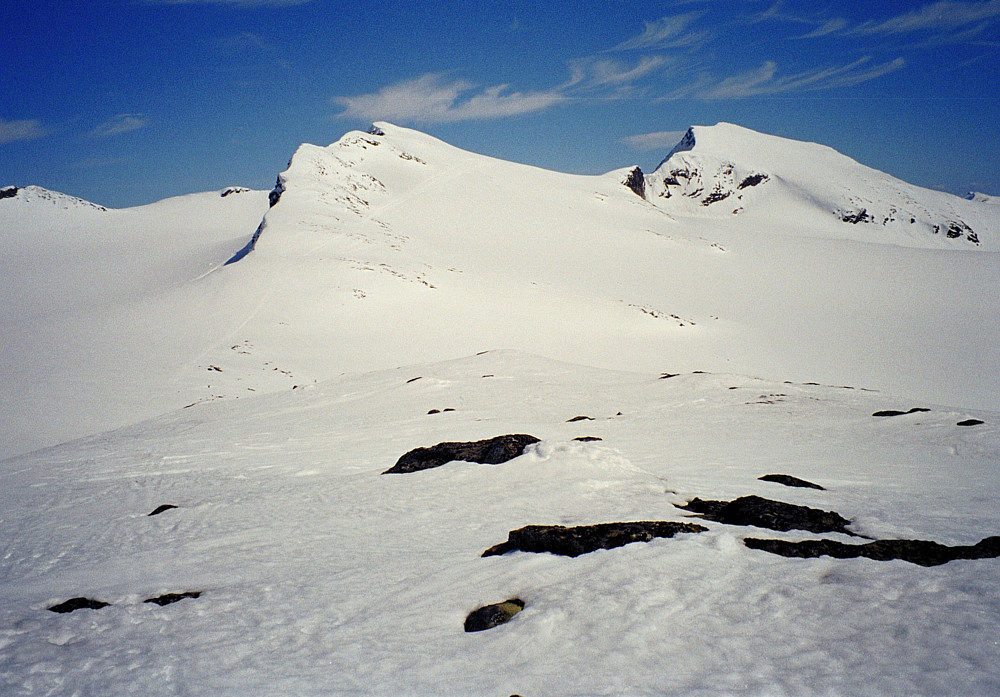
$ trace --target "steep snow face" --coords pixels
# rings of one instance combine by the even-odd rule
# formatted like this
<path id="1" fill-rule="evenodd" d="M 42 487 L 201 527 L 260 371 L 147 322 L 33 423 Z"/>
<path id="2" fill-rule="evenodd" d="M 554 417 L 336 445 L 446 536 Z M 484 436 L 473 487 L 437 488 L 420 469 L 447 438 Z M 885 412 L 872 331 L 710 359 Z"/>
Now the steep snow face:
<path id="1" fill-rule="evenodd" d="M 693 126 L 646 182 L 647 200 L 672 213 L 720 218 L 746 216 L 756 225 L 767 224 L 779 228 L 791 222 L 804 228 L 798 233 L 919 247 L 971 248 L 983 244 L 996 249 L 998 224 L 994 215 L 976 201 L 967 201 L 951 195 L 917 187 L 860 164 L 825 146 L 765 135 L 731 124 L 721 123 L 711 127 Z"/>

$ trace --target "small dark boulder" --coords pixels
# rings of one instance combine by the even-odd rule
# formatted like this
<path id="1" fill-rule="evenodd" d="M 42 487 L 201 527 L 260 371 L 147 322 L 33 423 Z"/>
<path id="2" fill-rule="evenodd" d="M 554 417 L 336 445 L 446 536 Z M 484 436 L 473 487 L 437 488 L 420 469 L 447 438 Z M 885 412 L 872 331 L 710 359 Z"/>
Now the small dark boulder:
<path id="1" fill-rule="evenodd" d="M 891 417 L 915 413 L 927 412 L 931 411 L 929 408 L 915 407 L 906 411 L 892 410 L 885 410 L 873 412 L 872 416 L 877 417 Z"/>
<path id="2" fill-rule="evenodd" d="M 171 504 L 162 504 L 154 509 L 154 510 L 147 515 L 147 517 L 155 516 L 160 514 L 168 510 L 178 508 L 178 506 Z"/>
<path id="3" fill-rule="evenodd" d="M 790 487 L 811 488 L 819 490 L 826 490 L 821 486 L 790 475 L 778 474 L 769 474 L 757 478 L 761 481 L 765 481 L 777 483 Z"/>
<path id="4" fill-rule="evenodd" d="M 0 189 L 0 199 L 8 198 L 12 198 L 16 197 L 19 190 L 19 187 L 8 187 Z"/>
<path id="5" fill-rule="evenodd" d="M 656 538 L 669 538 L 679 533 L 694 533 L 706 531 L 705 527 L 697 524 L 661 521 L 636 521 L 568 527 L 556 525 L 531 525 L 509 532 L 507 541 L 490 548 L 483 553 L 483 557 L 502 555 L 514 551 L 554 554 L 575 557 L 601 549 L 613 549 L 635 542 L 647 542 Z"/>
<path id="6" fill-rule="evenodd" d="M 980 425 L 984 423 L 984 421 L 977 419 L 967 419 L 956 423 L 959 426 L 971 426 Z"/>
<path id="7" fill-rule="evenodd" d="M 76 597 L 52 606 L 48 608 L 49 611 L 57 613 L 68 613 L 83 609 L 100 609 L 111 605 L 109 603 L 82 597 Z"/>
<path id="8" fill-rule="evenodd" d="M 571 423 L 576 422 L 587 420 L 593 420 L 595 418 L 583 415 L 578 415 L 567 420 L 567 423 Z"/>
<path id="9" fill-rule="evenodd" d="M 165 594 L 157 597 L 147 599 L 142 602 L 146 603 L 150 603 L 162 606 L 171 604 L 187 598 L 196 598 L 200 597 L 201 593 L 200 591 L 190 591 L 192 592 L 172 593 Z"/>
<path id="10" fill-rule="evenodd" d="M 744 540 L 747 547 L 765 551 L 782 556 L 796 558 L 812 558 L 827 556 L 841 559 L 862 557 L 878 561 L 901 560 L 927 567 L 940 565 L 959 559 L 971 560 L 1000 557 L 1000 537 L 987 537 L 975 545 L 961 546 L 946 546 L 933 541 L 915 540 L 877 540 L 863 545 L 851 545 L 828 539 L 799 541 L 773 540 L 750 538 Z"/>
<path id="11" fill-rule="evenodd" d="M 539 442 L 538 438 L 525 434 L 510 434 L 473 442 L 445 442 L 429 447 L 420 447 L 410 451 L 401 456 L 394 466 L 382 474 L 407 473 L 438 467 L 453 461 L 463 461 L 494 465 L 503 463 L 522 455 L 528 445 Z"/>
<path id="12" fill-rule="evenodd" d="M 849 535 L 856 535 L 845 528 L 851 522 L 836 513 L 767 499 L 757 496 L 744 496 L 729 502 L 723 501 L 706 501 L 696 498 L 686 505 L 677 507 L 699 514 L 703 518 L 724 524 L 760 527 L 780 531 L 786 531 L 794 529 L 817 533 L 830 532 L 837 532 Z"/>
<path id="13" fill-rule="evenodd" d="M 576 441 L 583 442 L 589 442 L 600 441 L 604 440 L 600 437 L 588 436 L 580 436 L 582 437 L 577 437 L 572 440 Z"/>
<path id="14" fill-rule="evenodd" d="M 503 602 L 489 605 L 480 608 L 469 614 L 464 623 L 465 632 L 475 632 L 487 630 L 508 622 L 525 607 L 524 601 L 514 598 Z"/>

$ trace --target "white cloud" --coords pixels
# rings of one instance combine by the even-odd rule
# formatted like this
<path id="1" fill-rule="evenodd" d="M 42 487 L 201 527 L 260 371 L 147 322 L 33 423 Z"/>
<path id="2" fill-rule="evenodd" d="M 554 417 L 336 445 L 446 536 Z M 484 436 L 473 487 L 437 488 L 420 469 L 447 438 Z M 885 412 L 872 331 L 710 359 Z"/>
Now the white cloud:
<path id="1" fill-rule="evenodd" d="M 621 139 L 621 142 L 638 150 L 657 150 L 667 148 L 671 148 L 677 144 L 685 134 L 685 131 L 660 131 L 630 136 Z"/>
<path id="2" fill-rule="evenodd" d="M 414 79 L 387 86 L 375 93 L 333 98 L 333 102 L 345 108 L 338 116 L 371 120 L 410 121 L 426 123 L 440 123 L 499 118 L 544 110 L 565 101 L 567 97 L 558 89 L 530 92 L 510 92 L 508 85 L 493 86 L 477 90 L 477 86 L 463 80 L 446 81 L 440 74 L 430 73 Z"/>
<path id="3" fill-rule="evenodd" d="M 1000 19 L 1000 0 L 988 0 L 983 2 L 971 1 L 940 0 L 917 8 L 883 21 L 867 21 L 855 28 L 851 33 L 870 34 L 900 34 L 932 29 L 937 34 L 974 25 L 985 27 L 982 23 Z"/>
<path id="4" fill-rule="evenodd" d="M 868 65 L 870 58 L 866 57 L 849 64 L 807 71 L 779 77 L 776 62 L 766 61 L 759 68 L 726 78 L 713 85 L 701 86 L 696 96 L 709 99 L 737 98 L 785 93 L 804 90 L 820 90 L 855 85 L 880 77 L 903 67 L 906 63 L 902 58 L 872 66 Z"/>
<path id="5" fill-rule="evenodd" d="M 653 22 L 645 22 L 645 27 L 642 33 L 614 47 L 610 51 L 647 50 L 688 47 L 703 43 L 709 38 L 709 33 L 705 31 L 700 31 L 687 32 L 688 27 L 702 15 L 694 12 L 685 14 L 664 17 Z"/>
<path id="6" fill-rule="evenodd" d="M 24 120 L 8 121 L 0 118 L 0 144 L 36 139 L 43 137 L 49 133 L 39 120 Z"/>
<path id="7" fill-rule="evenodd" d="M 121 134 L 141 129 L 147 126 L 149 122 L 147 118 L 140 114 L 119 114 L 113 118 L 95 127 L 88 135 L 95 138 L 103 138 Z"/>

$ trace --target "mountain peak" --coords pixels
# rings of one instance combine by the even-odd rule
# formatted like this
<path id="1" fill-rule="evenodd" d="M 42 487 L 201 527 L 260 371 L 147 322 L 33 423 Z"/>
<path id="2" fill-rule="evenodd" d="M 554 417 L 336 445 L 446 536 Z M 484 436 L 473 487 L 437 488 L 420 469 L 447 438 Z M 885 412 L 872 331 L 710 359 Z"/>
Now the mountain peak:
<path id="1" fill-rule="evenodd" d="M 79 208 L 87 208 L 102 211 L 107 211 L 105 207 L 73 196 L 49 190 L 38 186 L 30 185 L 25 187 L 9 186 L 0 188 L 0 199 L 14 199 L 31 204 L 47 203 L 62 209 Z"/>

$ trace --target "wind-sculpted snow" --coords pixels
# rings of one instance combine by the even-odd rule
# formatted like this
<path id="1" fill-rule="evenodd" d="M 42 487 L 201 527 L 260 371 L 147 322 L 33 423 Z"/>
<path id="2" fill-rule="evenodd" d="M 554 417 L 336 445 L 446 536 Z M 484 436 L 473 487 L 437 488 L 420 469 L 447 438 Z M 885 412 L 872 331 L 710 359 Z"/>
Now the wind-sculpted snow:
<path id="1" fill-rule="evenodd" d="M 887 393 L 661 367 L 651 372 L 630 372 L 584 367 L 515 351 L 491 351 L 461 359 L 353 373 L 271 394 L 196 404 L 147 421 L 1 462 L 0 503 L 5 534 L 0 556 L 0 695 L 323 695 L 337 694 L 434 695 L 539 695 L 888 694 L 993 696 L 997 691 L 1000 560 L 988 558 L 1000 518 L 998 415 L 930 403 L 930 412 L 880 420 L 871 413 L 909 402 Z M 690 518 L 675 506 L 699 496 L 721 501 L 773 494 L 780 485 L 756 479 L 763 472 L 788 472 L 827 489 L 780 488 L 783 503 L 842 515 L 858 535 L 891 542 L 872 548 L 840 533 L 785 532 Z M 540 440 L 498 467 L 456 463 L 416 474 L 382 476 L 385 467 L 416 444 L 489 440 L 498 433 L 532 433 Z M 776 543 L 820 542 L 819 551 L 898 550 L 909 540 L 927 541 L 977 557 L 930 567 L 870 558 L 788 557 L 749 548 L 747 537 Z M 568 531 L 606 531 L 614 549 L 569 555 L 517 552 L 482 558 L 483 551 L 532 524 Z M 708 529 L 658 538 L 659 523 Z M 232 342 L 233 360 L 251 360 L 258 346 Z M 232 365 L 211 363 L 224 371 L 199 371 L 213 381 L 236 372 Z M 987 423 L 974 428 L 956 427 L 957 420 L 974 415 Z M 456 411 L 429 416 L 427 410 L 448 404 Z"/>

